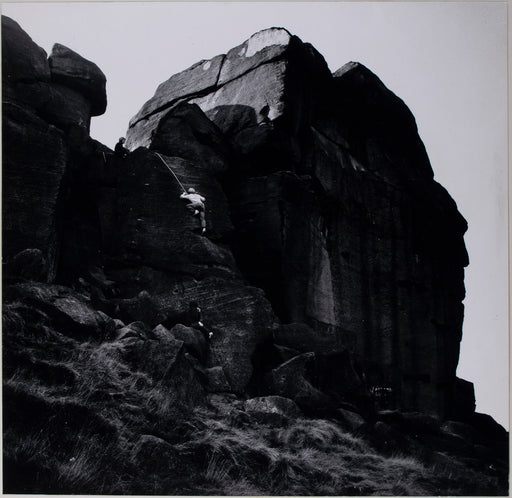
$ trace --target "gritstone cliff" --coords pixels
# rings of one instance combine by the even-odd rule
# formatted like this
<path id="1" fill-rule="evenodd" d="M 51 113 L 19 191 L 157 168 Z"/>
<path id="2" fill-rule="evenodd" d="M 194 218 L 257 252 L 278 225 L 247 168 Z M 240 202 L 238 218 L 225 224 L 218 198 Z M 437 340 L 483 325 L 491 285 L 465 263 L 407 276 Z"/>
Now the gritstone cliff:
<path id="1" fill-rule="evenodd" d="M 223 56 L 201 62 L 161 84 L 154 95 L 131 121 L 127 139 L 129 148 L 145 147 L 181 159 L 175 166 L 186 185 L 197 185 L 208 198 L 210 230 L 219 236 L 227 236 L 239 270 L 249 283 L 263 289 L 282 322 L 307 324 L 314 332 L 307 347 L 315 353 L 350 350 L 369 384 L 376 389 L 389 389 L 398 407 L 444 415 L 453 413 L 457 383 L 455 377 L 463 319 L 463 268 L 469 263 L 462 238 L 467 226 L 448 193 L 433 180 L 432 169 L 409 108 L 362 65 L 351 62 L 331 75 L 321 54 L 281 28 L 261 31 Z M 207 130 L 205 115 L 219 128 L 209 148 L 193 145 Z M 275 339 L 293 347 L 293 334 L 277 331 Z M 220 148 L 221 136 L 227 140 L 231 154 Z M 232 215 L 227 221 L 225 205 Z"/>
<path id="2" fill-rule="evenodd" d="M 120 437 L 116 420 L 142 427 L 147 421 L 117 387 L 83 377 L 91 364 L 91 343 L 106 356 L 141 378 L 128 389 L 147 383 L 165 399 L 166 416 L 175 417 L 207 402 L 208 393 L 230 393 L 237 396 L 279 396 L 295 402 L 292 408 L 311 416 L 357 417 L 374 427 L 413 423 L 399 413 L 415 412 L 435 424 L 450 419 L 499 432 L 490 421 L 474 412 L 473 385 L 456 377 L 464 309 L 464 267 L 469 263 L 462 236 L 468 227 L 449 194 L 435 179 L 411 111 L 369 69 L 352 61 L 332 74 L 320 53 L 281 27 L 261 31 L 225 54 L 198 63 L 162 83 L 129 123 L 126 145 L 131 151 L 123 160 L 89 136 L 90 119 L 106 109 L 105 76 L 96 65 L 58 43 L 48 57 L 12 19 L 2 17 L 3 131 L 4 399 L 8 444 L 16 444 L 26 406 L 38 405 L 43 417 L 55 424 L 78 411 L 106 438 Z M 193 187 L 206 197 L 207 237 L 196 232 L 197 222 L 178 199 L 181 189 L 162 162 L 169 164 L 185 187 Z M 199 303 L 214 337 L 208 345 L 197 330 L 179 324 L 179 317 L 191 300 Z M 60 396 L 88 383 L 93 387 L 88 405 L 80 408 Z M 44 396 L 15 381 L 21 369 L 44 380 Z M 12 474 L 28 469 L 8 459 Z M 117 412 L 112 401 L 133 407 Z M 253 402 L 246 413 L 262 408 Z"/>

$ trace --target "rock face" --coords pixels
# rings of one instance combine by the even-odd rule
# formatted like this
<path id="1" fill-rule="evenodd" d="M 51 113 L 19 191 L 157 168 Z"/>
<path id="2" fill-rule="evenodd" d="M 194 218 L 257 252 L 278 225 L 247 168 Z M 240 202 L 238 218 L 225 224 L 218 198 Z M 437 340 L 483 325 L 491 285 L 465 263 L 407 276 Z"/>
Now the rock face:
<path id="1" fill-rule="evenodd" d="M 66 222 L 62 216 L 70 185 L 77 179 L 73 171 L 79 156 L 81 165 L 87 167 L 88 163 L 83 154 L 85 147 L 94 150 L 109 150 L 90 140 L 88 133 L 91 115 L 103 112 L 106 103 L 105 76 L 95 65 L 62 46 L 58 46 L 55 52 L 53 67 L 49 62 L 45 52 L 33 42 L 17 23 L 2 15 L 3 151 L 3 213 L 4 235 L 3 254 L 6 259 L 12 258 L 19 252 L 28 248 L 42 250 L 46 263 L 45 274 L 49 282 L 55 278 L 59 270 L 60 253 Z M 87 195 L 89 190 L 84 185 L 82 192 Z M 75 226 L 73 230 L 81 230 Z"/>
<path id="2" fill-rule="evenodd" d="M 258 33 L 226 55 L 201 62 L 164 82 L 129 124 L 128 145 L 133 149 L 142 146 L 164 150 L 168 134 L 163 132 L 169 112 L 186 102 L 198 105 L 228 139 L 234 152 L 221 183 L 228 194 L 234 228 L 231 246 L 241 273 L 254 285 L 263 288 L 282 321 L 308 324 L 316 333 L 316 343 L 310 350 L 349 348 L 372 390 L 388 389 L 399 406 L 445 416 L 455 409 L 449 404 L 454 392 L 463 314 L 463 268 L 469 263 L 462 238 L 467 226 L 447 192 L 434 181 L 431 167 L 411 112 L 372 72 L 358 63 L 349 63 L 331 75 L 320 53 L 283 29 L 273 28 Z"/>
<path id="3" fill-rule="evenodd" d="M 250 432 L 266 425 L 292 428 L 332 447 L 331 435 L 368 449 L 362 438 L 385 454 L 428 455 L 429 464 L 461 456 L 477 468 L 484 462 L 490 481 L 475 489 L 506 489 L 507 434 L 489 417 L 475 413 L 474 385 L 455 377 L 463 319 L 464 267 L 468 262 L 463 240 L 466 224 L 448 193 L 436 181 L 410 110 L 374 74 L 358 63 L 349 63 L 332 75 L 320 53 L 281 27 L 261 31 L 225 54 L 198 63 L 164 82 L 130 122 L 126 143 L 132 152 L 123 158 L 89 137 L 90 118 L 106 110 L 105 77 L 98 66 L 58 43 L 49 58 L 12 19 L 2 18 L 3 110 L 3 300 L 4 464 L 7 491 L 58 494 L 219 494 L 213 483 L 216 476 L 231 484 L 234 468 L 221 458 L 248 453 L 278 482 L 301 467 L 281 467 L 279 430 L 265 428 L 270 446 L 259 458 Z M 205 197 L 206 235 L 179 195 L 191 186 Z M 328 488 L 308 488 L 307 494 L 339 494 Z M 204 475 L 192 488 L 181 478 Z M 360 494 L 363 488 L 339 488 Z M 35 451 L 43 451 L 44 458 L 34 459 Z"/>
<path id="4" fill-rule="evenodd" d="M 58 83 L 66 87 L 73 89 L 87 97 L 91 104 L 91 116 L 95 116 L 103 114 L 107 108 L 106 85 L 106 78 L 102 71 L 93 63 L 87 60 L 75 52 L 61 44 L 55 44 L 48 60 L 50 66 L 51 78 L 53 82 Z"/>

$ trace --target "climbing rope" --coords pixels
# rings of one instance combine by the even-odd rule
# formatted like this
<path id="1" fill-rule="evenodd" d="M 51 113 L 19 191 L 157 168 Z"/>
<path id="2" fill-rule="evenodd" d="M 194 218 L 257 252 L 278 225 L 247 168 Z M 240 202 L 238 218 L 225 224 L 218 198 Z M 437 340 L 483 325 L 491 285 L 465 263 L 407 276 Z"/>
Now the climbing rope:
<path id="1" fill-rule="evenodd" d="M 180 181 L 177 176 L 171 168 L 162 157 L 159 153 L 155 152 L 155 153 L 161 160 L 172 174 L 185 193 L 187 192 L 186 190 Z"/>

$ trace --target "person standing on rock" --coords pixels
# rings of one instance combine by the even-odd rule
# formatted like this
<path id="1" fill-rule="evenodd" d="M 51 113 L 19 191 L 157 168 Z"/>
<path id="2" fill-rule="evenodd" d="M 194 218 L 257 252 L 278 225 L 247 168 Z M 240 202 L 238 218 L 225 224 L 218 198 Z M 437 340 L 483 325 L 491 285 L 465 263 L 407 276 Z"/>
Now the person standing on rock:
<path id="1" fill-rule="evenodd" d="M 118 142 L 115 147 L 114 151 L 117 157 L 123 159 L 127 156 L 129 152 L 127 148 L 123 147 L 126 140 L 124 137 L 120 137 Z"/>
<path id="2" fill-rule="evenodd" d="M 201 233 L 204 235 L 206 231 L 205 210 L 205 204 L 206 198 L 197 193 L 194 188 L 189 188 L 188 192 L 184 192 L 180 195 L 180 199 L 183 199 L 188 202 L 187 209 L 195 216 L 199 216 L 200 220 L 201 228 Z"/>

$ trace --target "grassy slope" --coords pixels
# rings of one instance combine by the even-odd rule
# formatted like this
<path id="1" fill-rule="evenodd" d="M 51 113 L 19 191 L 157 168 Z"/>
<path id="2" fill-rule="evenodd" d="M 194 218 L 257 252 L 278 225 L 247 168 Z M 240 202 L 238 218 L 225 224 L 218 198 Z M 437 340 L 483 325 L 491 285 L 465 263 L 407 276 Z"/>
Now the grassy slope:
<path id="1" fill-rule="evenodd" d="M 312 495 L 416 495 L 499 494 L 498 478 L 468 467 L 447 456 L 428 466 L 411 456 L 382 454 L 375 450 L 363 436 L 348 432 L 331 420 L 301 418 L 281 423 L 265 423 L 243 411 L 243 401 L 231 395 L 212 395 L 208 404 L 190 410 L 172 395 L 161 380 L 130 368 L 127 354 L 134 346 L 133 340 L 102 342 L 81 342 L 73 340 L 54 329 L 46 316 L 19 303 L 12 303 L 4 308 L 4 492 L 117 494 Z"/>

